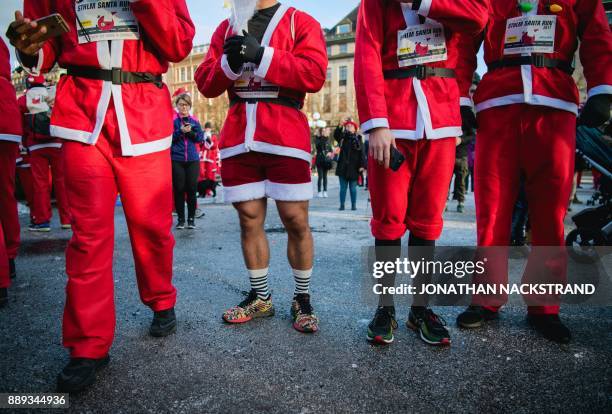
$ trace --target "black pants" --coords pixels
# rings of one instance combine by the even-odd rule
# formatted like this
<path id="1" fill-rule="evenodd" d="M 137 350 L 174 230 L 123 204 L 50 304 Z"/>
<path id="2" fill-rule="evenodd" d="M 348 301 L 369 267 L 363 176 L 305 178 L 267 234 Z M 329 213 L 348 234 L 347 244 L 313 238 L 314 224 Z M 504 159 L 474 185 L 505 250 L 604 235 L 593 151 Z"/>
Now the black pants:
<path id="1" fill-rule="evenodd" d="M 318 192 L 325 191 L 327 191 L 327 178 L 328 170 L 322 166 L 317 165 L 318 183 Z"/>
<path id="2" fill-rule="evenodd" d="M 469 173 L 467 158 L 457 158 L 455 162 L 454 172 L 455 178 L 454 184 L 453 199 L 461 203 L 465 202 L 466 186 L 466 179 Z"/>
<path id="3" fill-rule="evenodd" d="M 185 221 L 185 198 L 187 199 L 188 219 L 195 219 L 197 183 L 199 175 L 200 164 L 199 161 L 188 162 L 172 161 L 172 173 L 175 208 L 179 221 Z"/>

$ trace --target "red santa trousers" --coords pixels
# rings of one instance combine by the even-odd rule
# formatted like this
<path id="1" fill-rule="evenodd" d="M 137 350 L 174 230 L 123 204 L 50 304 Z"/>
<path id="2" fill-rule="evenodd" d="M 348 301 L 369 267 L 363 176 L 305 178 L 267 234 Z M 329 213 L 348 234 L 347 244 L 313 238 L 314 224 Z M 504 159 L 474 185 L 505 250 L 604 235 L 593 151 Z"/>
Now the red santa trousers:
<path id="1" fill-rule="evenodd" d="M 576 118 L 572 113 L 548 107 L 518 104 L 491 108 L 478 113 L 479 128 L 477 132 L 475 170 L 475 191 L 478 243 L 479 247 L 498 246 L 508 246 L 510 241 L 512 215 L 520 187 L 521 174 L 524 178 L 532 236 L 532 250 L 523 278 L 524 283 L 535 281 L 546 273 L 548 278 L 540 283 L 562 283 L 566 280 L 567 258 L 564 249 L 564 222 L 572 186 L 575 152 Z M 508 276 L 507 248 L 485 250 L 493 256 L 488 258 L 486 274 L 479 280 L 488 283 L 506 283 Z M 529 306 L 529 312 L 535 314 L 555 314 L 559 312 L 558 299 L 544 306 Z M 496 311 L 506 298 L 498 297 L 498 303 L 475 297 L 474 302 Z"/>
<path id="2" fill-rule="evenodd" d="M 131 241 L 140 296 L 143 303 L 156 312 L 174 307 L 176 300 L 176 291 L 172 284 L 172 267 L 174 240 L 171 230 L 172 222 L 172 188 L 170 155 L 168 150 L 135 157 L 121 157 L 119 126 L 111 103 L 99 140 L 94 146 L 73 142 L 65 142 L 63 150 L 66 189 L 72 216 L 73 235 L 66 252 L 66 269 L 68 277 L 63 325 L 63 343 L 71 352 L 72 357 L 100 358 L 107 354 L 112 344 L 115 326 L 114 285 L 112 267 L 114 244 L 114 208 L 119 191 Z"/>
<path id="3" fill-rule="evenodd" d="M 370 190 L 373 216 L 371 223 L 372 234 L 378 240 L 393 240 L 401 238 L 408 230 L 417 237 L 433 241 L 440 237 L 443 226 L 443 214 L 448 192 L 448 187 L 454 168 L 456 139 L 454 138 L 412 140 L 396 139 L 397 148 L 407 159 L 396 173 L 379 165 L 370 155 L 368 163 L 369 189 Z"/>
<path id="4" fill-rule="evenodd" d="M 20 226 L 18 217 L 17 202 L 15 198 L 15 185 L 16 163 L 19 153 L 19 147 L 17 143 L 5 141 L 0 141 L 0 222 L 3 228 L 5 248 L 8 258 L 12 259 L 16 257 L 20 241 Z"/>
<path id="5" fill-rule="evenodd" d="M 71 224 L 71 218 L 67 201 L 64 180 L 64 167 L 61 152 L 62 154 L 62 148 L 41 148 L 31 152 L 30 160 L 32 173 L 33 187 L 34 192 L 33 197 L 32 215 L 36 224 L 49 222 L 52 216 L 51 201 L 50 197 L 51 193 L 51 183 L 49 179 L 49 169 L 51 169 L 51 175 L 61 224 Z"/>

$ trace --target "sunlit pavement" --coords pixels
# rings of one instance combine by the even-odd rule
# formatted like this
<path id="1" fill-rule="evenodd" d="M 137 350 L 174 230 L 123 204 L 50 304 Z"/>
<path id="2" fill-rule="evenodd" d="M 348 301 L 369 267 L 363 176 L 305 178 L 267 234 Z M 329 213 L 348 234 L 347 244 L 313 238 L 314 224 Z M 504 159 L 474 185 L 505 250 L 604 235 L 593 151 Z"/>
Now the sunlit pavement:
<path id="1" fill-rule="evenodd" d="M 174 280 L 179 293 L 177 311 L 179 326 L 177 334 L 162 340 L 146 335 L 152 313 L 139 302 L 127 230 L 120 206 L 116 211 L 115 293 L 117 306 L 117 328 L 110 366 L 100 373 L 96 387 L 71 399 L 73 412 L 298 412 L 494 412 L 612 412 L 612 310 L 608 308 L 562 308 L 562 316 L 574 333 L 574 342 L 564 347 L 541 339 L 526 326 L 523 307 L 505 308 L 500 320 L 478 331 L 461 331 L 454 322 L 461 308 L 439 308 L 448 323 L 453 343 L 451 349 L 430 348 L 404 327 L 408 304 L 398 304 L 398 315 L 401 319 L 395 342 L 387 348 L 371 347 L 366 341 L 366 326 L 375 310 L 361 302 L 359 269 L 362 247 L 372 243 L 369 227 L 370 208 L 365 190 L 358 189 L 358 211 L 338 211 L 338 185 L 335 177 L 330 177 L 329 199 L 313 199 L 310 217 L 316 245 L 316 261 L 312 287 L 313 304 L 321 320 L 321 332 L 307 337 L 291 329 L 289 311 L 293 283 L 285 255 L 286 238 L 271 202 L 267 226 L 272 252 L 270 282 L 277 311 L 276 317 L 241 326 L 225 326 L 221 320 L 222 310 L 241 301 L 241 293 L 249 288 L 241 256 L 237 218 L 231 206 L 201 204 L 207 215 L 197 221 L 199 229 L 176 231 Z M 10 290 L 10 306 L 0 311 L 0 392 L 48 392 L 54 389 L 55 377 L 69 358 L 60 341 L 65 279 L 63 250 L 70 234 L 53 221 L 53 231 L 43 236 L 23 231 L 23 246 L 17 262 L 18 276 Z M 450 201 L 441 245 L 471 245 L 475 244 L 474 203 L 470 192 L 463 215 L 455 212 L 456 202 Z M 579 197 L 586 201 L 591 192 L 581 189 Z M 22 216 L 22 226 L 26 227 L 27 216 Z"/>

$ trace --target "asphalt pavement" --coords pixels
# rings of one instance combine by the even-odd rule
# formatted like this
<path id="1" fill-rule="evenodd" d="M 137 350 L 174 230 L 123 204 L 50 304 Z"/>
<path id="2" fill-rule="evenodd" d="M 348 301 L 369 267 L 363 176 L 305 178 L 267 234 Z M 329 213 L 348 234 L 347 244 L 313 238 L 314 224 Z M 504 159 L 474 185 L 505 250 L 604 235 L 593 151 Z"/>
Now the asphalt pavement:
<path id="1" fill-rule="evenodd" d="M 313 305 L 321 321 L 319 333 L 307 336 L 292 330 L 289 309 L 294 285 L 286 258 L 286 236 L 271 202 L 266 227 L 271 246 L 270 285 L 277 310 L 276 317 L 239 326 L 225 326 L 220 318 L 223 310 L 242 301 L 242 292 L 248 290 L 248 280 L 241 256 L 238 220 L 231 206 L 221 204 L 203 205 L 206 216 L 197 221 L 198 229 L 176 231 L 174 281 L 178 291 L 177 316 L 180 323 L 176 335 L 158 340 L 147 335 L 152 312 L 139 302 L 127 229 L 121 206 L 116 209 L 116 243 L 114 267 L 117 327 L 110 365 L 101 372 L 94 388 L 70 399 L 71 412 L 218 412 L 222 413 L 423 412 L 612 412 L 612 308 L 563 307 L 561 315 L 575 336 L 570 345 L 558 345 L 542 339 L 526 325 L 524 307 L 505 307 L 499 320 L 477 331 L 461 331 L 454 322 L 461 309 L 454 307 L 439 308 L 439 313 L 448 321 L 453 343 L 447 350 L 428 346 L 404 326 L 409 304 L 398 304 L 399 327 L 394 344 L 383 348 L 367 344 L 366 327 L 375 310 L 360 301 L 360 266 L 362 247 L 373 243 L 368 224 L 371 211 L 365 190 L 359 189 L 358 211 L 338 211 L 337 179 L 332 177 L 328 199 L 313 199 L 310 217 L 316 245 L 316 261 L 312 284 Z M 71 233 L 60 229 L 55 215 L 52 232 L 44 235 L 22 232 L 23 243 L 8 307 L 0 311 L 0 392 L 53 392 L 57 375 L 69 358 L 61 343 L 61 319 L 64 301 L 64 250 Z M 455 202 L 450 203 L 441 245 L 472 245 L 476 242 L 473 194 L 469 194 L 464 214 L 454 212 Z M 584 189 L 578 193 L 584 200 L 591 195 Z"/>

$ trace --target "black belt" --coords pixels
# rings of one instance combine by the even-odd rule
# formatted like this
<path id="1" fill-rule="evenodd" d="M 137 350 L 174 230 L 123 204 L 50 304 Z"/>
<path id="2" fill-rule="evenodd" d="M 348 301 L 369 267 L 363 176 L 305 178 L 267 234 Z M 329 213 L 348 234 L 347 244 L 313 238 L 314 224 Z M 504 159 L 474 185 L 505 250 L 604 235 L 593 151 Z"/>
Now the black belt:
<path id="1" fill-rule="evenodd" d="M 507 67 L 513 67 L 525 65 L 532 65 L 538 68 L 556 68 L 572 76 L 574 69 L 572 66 L 571 62 L 549 58 L 540 54 L 535 55 L 518 57 L 514 58 L 508 58 L 492 62 L 487 65 L 489 71 L 500 69 Z"/>
<path id="2" fill-rule="evenodd" d="M 452 78 L 456 77 L 455 71 L 453 69 L 432 67 L 423 65 L 418 65 L 410 67 L 384 71 L 384 79 L 401 79 L 412 78 L 414 77 L 421 80 L 431 77 Z"/>
<path id="3" fill-rule="evenodd" d="M 230 103 L 230 107 L 235 105 L 239 103 L 248 103 L 253 104 L 259 102 L 270 103 L 285 106 L 299 110 L 302 108 L 302 103 L 296 100 L 287 97 L 269 98 L 242 98 L 237 96 L 232 98 Z"/>
<path id="4" fill-rule="evenodd" d="M 157 75 L 146 72 L 126 72 L 119 68 L 113 68 L 109 70 L 83 66 L 69 66 L 67 69 L 67 74 L 71 76 L 80 77 L 90 79 L 106 81 L 111 82 L 115 85 L 120 85 L 126 83 L 154 83 L 158 88 L 162 88 L 163 84 L 161 75 Z"/>

